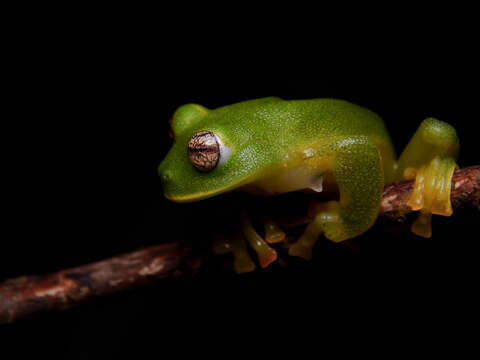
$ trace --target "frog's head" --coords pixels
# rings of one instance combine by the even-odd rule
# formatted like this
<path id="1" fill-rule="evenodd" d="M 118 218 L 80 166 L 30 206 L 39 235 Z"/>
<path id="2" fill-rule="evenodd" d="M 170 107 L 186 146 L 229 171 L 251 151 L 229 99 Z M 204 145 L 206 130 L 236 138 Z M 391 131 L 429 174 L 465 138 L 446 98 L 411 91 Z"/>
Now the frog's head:
<path id="1" fill-rule="evenodd" d="M 200 200 L 235 189 L 256 179 L 267 164 L 269 156 L 265 151 L 264 141 L 260 132 L 253 130 L 251 124 L 259 121 L 243 112 L 227 107 L 214 110 L 209 110 L 202 106 L 194 104 L 180 106 L 174 114 L 171 121 L 171 131 L 174 141 L 173 145 L 169 152 L 158 168 L 162 183 L 165 196 L 169 199 L 178 202 L 186 202 Z"/>

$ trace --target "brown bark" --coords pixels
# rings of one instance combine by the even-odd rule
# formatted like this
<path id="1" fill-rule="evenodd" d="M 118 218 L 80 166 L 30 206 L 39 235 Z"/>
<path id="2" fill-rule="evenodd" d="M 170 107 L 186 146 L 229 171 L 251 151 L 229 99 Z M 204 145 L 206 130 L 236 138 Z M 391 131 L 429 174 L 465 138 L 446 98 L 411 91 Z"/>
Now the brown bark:
<path id="1" fill-rule="evenodd" d="M 142 284 L 151 283 L 167 278 L 174 277 L 182 274 L 189 275 L 194 271 L 192 265 L 187 266 L 187 258 L 191 251 L 176 243 L 157 246 L 70 269 L 60 271 L 56 273 L 38 276 L 26 276 L 8 280 L 0 285 L 0 324 L 10 322 L 37 313 L 70 307 L 101 295 L 106 295 L 130 289 Z M 473 206 L 480 211 L 480 166 L 474 166 L 455 171 L 452 181 L 452 191 L 451 196 L 452 204 L 455 209 L 467 206 Z M 402 220 L 410 210 L 406 205 L 409 194 L 413 187 L 413 181 L 404 181 L 385 186 L 380 215 L 395 220 Z M 202 257 L 198 257 L 197 266 L 204 261 Z"/>
<path id="2" fill-rule="evenodd" d="M 130 289 L 142 284 L 150 283 L 179 274 L 179 270 L 187 255 L 188 251 L 176 243 L 157 246 L 116 257 L 47 275 L 18 277 L 6 281 L 0 285 L 0 325 L 31 314 L 70 307 L 100 295 L 106 295 L 121 291 Z"/>
<path id="3" fill-rule="evenodd" d="M 468 206 L 473 206 L 479 209 L 480 197 L 480 165 L 465 168 L 455 171 L 452 179 L 451 192 L 451 197 L 452 207 L 455 209 Z M 396 221 L 402 219 L 405 214 L 412 210 L 406 204 L 410 193 L 413 188 L 414 181 L 403 181 L 401 182 L 396 182 L 385 187 L 382 197 L 380 216 L 385 216 Z"/>

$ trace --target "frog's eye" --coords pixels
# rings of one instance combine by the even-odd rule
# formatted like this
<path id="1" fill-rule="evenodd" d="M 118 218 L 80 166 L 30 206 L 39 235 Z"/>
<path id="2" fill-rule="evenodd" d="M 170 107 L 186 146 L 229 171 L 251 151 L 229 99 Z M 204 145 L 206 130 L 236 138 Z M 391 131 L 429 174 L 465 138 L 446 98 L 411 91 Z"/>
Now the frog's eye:
<path id="1" fill-rule="evenodd" d="M 199 171 L 208 172 L 216 168 L 219 163 L 223 146 L 215 134 L 209 131 L 199 131 L 192 135 L 188 144 L 188 155 L 192 163 Z"/>

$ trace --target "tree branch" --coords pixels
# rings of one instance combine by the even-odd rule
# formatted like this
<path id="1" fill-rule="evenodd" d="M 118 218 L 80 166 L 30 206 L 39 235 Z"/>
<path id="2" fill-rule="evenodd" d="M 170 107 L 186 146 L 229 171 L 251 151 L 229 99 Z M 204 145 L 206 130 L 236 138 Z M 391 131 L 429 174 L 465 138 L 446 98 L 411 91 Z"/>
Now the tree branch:
<path id="1" fill-rule="evenodd" d="M 34 314 L 52 310 L 68 308 L 87 301 L 98 296 L 111 294 L 134 288 L 139 285 L 156 282 L 162 279 L 176 277 L 183 275 L 191 275 L 196 267 L 189 262 L 191 251 L 179 243 L 178 242 L 157 246 L 104 260 L 98 262 L 69 269 L 50 274 L 37 276 L 25 276 L 8 280 L 0 284 L 0 323 L 6 323 Z M 452 205 L 455 209 L 468 206 L 473 206 L 480 211 L 480 165 L 457 170 L 453 176 L 451 197 Z M 402 181 L 386 186 L 383 194 L 380 215 L 400 222 L 410 210 L 406 204 L 409 194 L 413 187 L 413 181 Z M 205 261 L 202 257 L 198 257 L 197 266 Z"/>
<path id="2" fill-rule="evenodd" d="M 451 196 L 452 208 L 457 209 L 463 207 L 473 206 L 480 210 L 480 165 L 460 169 L 455 171 L 452 179 L 451 192 Z M 402 220 L 405 214 L 412 211 L 406 204 L 414 185 L 414 181 L 403 181 L 393 183 L 385 187 L 382 197 L 381 210 L 379 216 L 384 216 L 394 220 Z"/>
<path id="3" fill-rule="evenodd" d="M 97 262 L 41 276 L 26 276 L 10 279 L 0 284 L 0 324 L 10 322 L 29 315 L 56 309 L 67 308 L 101 295 L 106 295 L 134 288 L 139 285 L 155 282 L 165 278 L 173 277 L 181 274 L 181 268 L 189 252 L 186 248 L 181 247 L 178 243 L 172 243 L 157 246 Z"/>

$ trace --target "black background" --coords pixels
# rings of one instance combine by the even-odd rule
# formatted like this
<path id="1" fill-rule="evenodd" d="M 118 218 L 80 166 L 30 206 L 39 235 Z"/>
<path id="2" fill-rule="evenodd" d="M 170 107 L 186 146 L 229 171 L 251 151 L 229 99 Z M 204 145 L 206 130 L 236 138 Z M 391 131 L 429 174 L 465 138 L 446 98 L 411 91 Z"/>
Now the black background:
<path id="1" fill-rule="evenodd" d="M 370 35 L 354 37 L 354 30 L 343 41 L 328 41 L 321 34 L 313 40 L 282 34 L 257 36 L 247 33 L 221 41 L 190 31 L 185 39 L 172 38 L 179 28 L 158 28 L 155 22 L 130 21 L 127 16 L 120 27 L 108 25 L 92 30 L 88 22 L 80 22 L 79 27 L 62 34 L 65 24 L 38 33 L 31 31 L 10 55 L 12 64 L 7 73 L 14 79 L 8 90 L 14 110 L 9 117 L 14 128 L 3 135 L 14 142 L 5 155 L 12 170 L 8 172 L 6 230 L 0 254 L 0 278 L 50 272 L 94 261 L 176 238 L 190 241 L 196 230 L 189 226 L 207 209 L 235 208 L 229 200 L 214 199 L 194 204 L 172 204 L 163 198 L 156 168 L 169 149 L 168 120 L 176 108 L 184 103 L 198 103 L 211 108 L 262 96 L 277 96 L 287 99 L 330 97 L 345 99 L 372 109 L 384 118 L 399 153 L 424 117 L 432 116 L 453 124 L 461 140 L 460 167 L 478 164 L 478 72 L 470 41 L 448 33 L 407 36 L 402 31 L 372 44 Z M 181 355 L 190 345 L 207 352 L 219 344 L 239 344 L 228 335 L 245 324 L 252 331 L 240 344 L 248 344 L 263 336 L 262 332 L 280 332 L 277 342 L 300 330 L 303 321 L 320 327 L 325 317 L 354 319 L 367 313 L 365 305 L 379 306 L 391 298 L 405 298 L 405 303 L 429 310 L 419 294 L 434 292 L 440 298 L 453 293 L 466 296 L 471 287 L 469 275 L 477 271 L 478 237 L 473 226 L 479 215 L 464 211 L 449 218 L 435 218 L 432 239 L 422 239 L 407 233 L 396 235 L 383 228 L 371 230 L 360 238 L 361 253 L 349 247 L 320 240 L 310 263 L 293 260 L 290 269 L 277 266 L 241 276 L 228 272 L 203 274 L 192 280 L 171 281 L 98 300 L 65 312 L 42 315 L 1 328 L 3 344 L 15 344 L 18 355 L 28 350 L 68 359 L 107 358 L 139 351 L 160 355 L 167 348 Z M 283 328 L 288 319 L 298 323 L 298 327 Z M 179 338 L 185 346 L 172 345 Z"/>

